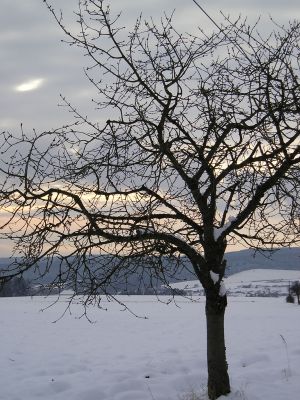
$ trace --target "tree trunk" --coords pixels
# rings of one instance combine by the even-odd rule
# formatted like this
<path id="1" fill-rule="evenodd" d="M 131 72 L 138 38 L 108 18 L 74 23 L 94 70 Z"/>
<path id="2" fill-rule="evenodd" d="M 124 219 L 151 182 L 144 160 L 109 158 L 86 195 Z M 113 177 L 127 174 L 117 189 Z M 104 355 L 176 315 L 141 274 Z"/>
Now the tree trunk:
<path id="1" fill-rule="evenodd" d="M 206 310 L 207 332 L 207 355 L 208 377 L 208 395 L 211 400 L 217 399 L 220 395 L 227 395 L 230 391 L 230 385 L 228 373 L 228 365 L 226 359 L 226 351 L 224 333 L 224 316 L 227 303 L 226 296 L 212 296 L 206 295 Z"/>

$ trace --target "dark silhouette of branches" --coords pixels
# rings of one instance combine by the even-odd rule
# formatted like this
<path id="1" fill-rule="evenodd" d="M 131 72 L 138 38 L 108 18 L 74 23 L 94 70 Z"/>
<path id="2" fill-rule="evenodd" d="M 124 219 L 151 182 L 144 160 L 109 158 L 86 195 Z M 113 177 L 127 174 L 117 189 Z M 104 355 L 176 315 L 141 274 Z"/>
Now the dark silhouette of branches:
<path id="1" fill-rule="evenodd" d="M 230 391 L 225 352 L 223 325 L 226 297 L 220 290 L 226 266 L 224 255 L 227 245 L 240 244 L 257 248 L 271 248 L 299 243 L 299 172 L 300 152 L 299 129 L 300 92 L 299 79 L 299 23 L 294 21 L 265 38 L 243 20 L 226 21 L 221 30 L 208 34 L 200 31 L 199 36 L 178 33 L 172 23 L 172 18 L 164 17 L 159 25 L 139 18 L 130 33 L 118 26 L 119 18 L 112 15 L 102 0 L 81 1 L 77 15 L 79 33 L 72 33 L 47 2 L 47 6 L 66 36 L 66 42 L 83 50 L 89 61 L 85 74 L 96 92 L 92 102 L 99 111 L 99 121 L 90 120 L 62 96 L 62 102 L 74 115 L 74 123 L 41 133 L 1 134 L 2 176 L 0 203 L 3 214 L 1 234 L 15 242 L 15 255 L 23 255 L 13 263 L 6 274 L 13 276 L 46 261 L 48 270 L 55 257 L 62 263 L 57 280 L 71 281 L 76 292 L 89 295 L 85 301 L 99 300 L 98 293 L 111 294 L 119 281 L 126 283 L 132 274 L 138 274 L 140 285 L 145 278 L 150 286 L 157 280 L 167 284 L 187 260 L 205 289 L 207 304 L 209 396 L 213 399 Z"/>

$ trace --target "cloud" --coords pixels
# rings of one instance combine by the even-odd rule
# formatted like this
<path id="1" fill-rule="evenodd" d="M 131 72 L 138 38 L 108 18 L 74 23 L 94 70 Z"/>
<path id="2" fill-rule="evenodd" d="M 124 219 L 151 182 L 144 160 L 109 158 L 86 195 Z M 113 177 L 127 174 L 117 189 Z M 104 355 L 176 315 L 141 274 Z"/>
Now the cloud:
<path id="1" fill-rule="evenodd" d="M 28 81 L 24 82 L 20 84 L 15 87 L 15 90 L 21 92 L 30 91 L 38 89 L 43 84 L 44 80 L 45 79 L 39 78 L 37 79 L 32 79 Z"/>

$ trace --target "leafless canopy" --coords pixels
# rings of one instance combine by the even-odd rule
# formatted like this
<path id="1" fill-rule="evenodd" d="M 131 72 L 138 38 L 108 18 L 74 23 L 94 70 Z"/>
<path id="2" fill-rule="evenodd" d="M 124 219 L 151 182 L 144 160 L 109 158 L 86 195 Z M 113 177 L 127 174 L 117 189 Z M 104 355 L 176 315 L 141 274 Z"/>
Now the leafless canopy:
<path id="1" fill-rule="evenodd" d="M 119 22 L 99 0 L 81 0 L 78 14 L 79 34 L 71 33 L 58 15 L 48 6 L 67 36 L 67 42 L 83 49 L 89 61 L 85 74 L 96 92 L 92 103 L 98 109 L 99 121 L 94 121 L 81 114 L 67 99 L 61 98 L 74 116 L 74 123 L 44 133 L 1 133 L 1 185 L 2 235 L 14 241 L 16 255 L 23 255 L 21 268 L 26 269 L 45 257 L 58 257 L 68 263 L 68 269 L 61 272 L 60 278 L 85 280 L 90 282 L 89 289 L 109 286 L 119 279 L 126 279 L 140 264 L 151 277 L 173 274 L 179 266 L 180 256 L 186 256 L 205 288 L 214 286 L 209 274 L 211 270 L 223 277 L 225 265 L 222 261 L 226 245 L 240 243 L 254 247 L 273 247 L 297 243 L 299 203 L 299 164 L 300 160 L 299 119 L 300 106 L 299 61 L 300 26 L 295 22 L 285 28 L 279 27 L 268 37 L 261 36 L 254 27 L 241 20 L 225 23 L 221 30 L 207 35 L 200 30 L 198 36 L 178 33 L 172 24 L 172 18 L 164 17 L 159 25 L 139 18 L 130 33 L 118 26 Z M 99 255 L 106 255 L 104 265 L 99 266 Z M 164 264 L 165 256 L 172 258 L 173 263 Z"/>

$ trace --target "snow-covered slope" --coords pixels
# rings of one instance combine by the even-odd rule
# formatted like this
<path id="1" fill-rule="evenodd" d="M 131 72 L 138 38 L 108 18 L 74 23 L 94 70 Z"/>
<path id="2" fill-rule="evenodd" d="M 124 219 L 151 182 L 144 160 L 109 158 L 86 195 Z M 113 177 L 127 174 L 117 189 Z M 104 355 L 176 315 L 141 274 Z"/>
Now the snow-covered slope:
<path id="1" fill-rule="evenodd" d="M 226 287 L 229 295 L 267 296 L 286 296 L 288 292 L 289 283 L 300 279 L 300 271 L 286 270 L 253 269 L 252 269 L 229 276 L 225 281 Z"/>
<path id="2" fill-rule="evenodd" d="M 255 269 L 254 269 L 250 270 L 247 270 L 230 276 L 224 280 L 228 296 L 262 296 L 264 297 L 269 296 L 273 297 L 282 296 L 287 296 L 289 283 L 300 279 L 300 271 L 288 270 Z M 173 288 L 184 290 L 189 294 L 194 294 L 203 295 L 203 289 L 199 281 L 194 280 L 192 281 L 188 281 L 171 284 Z"/>

